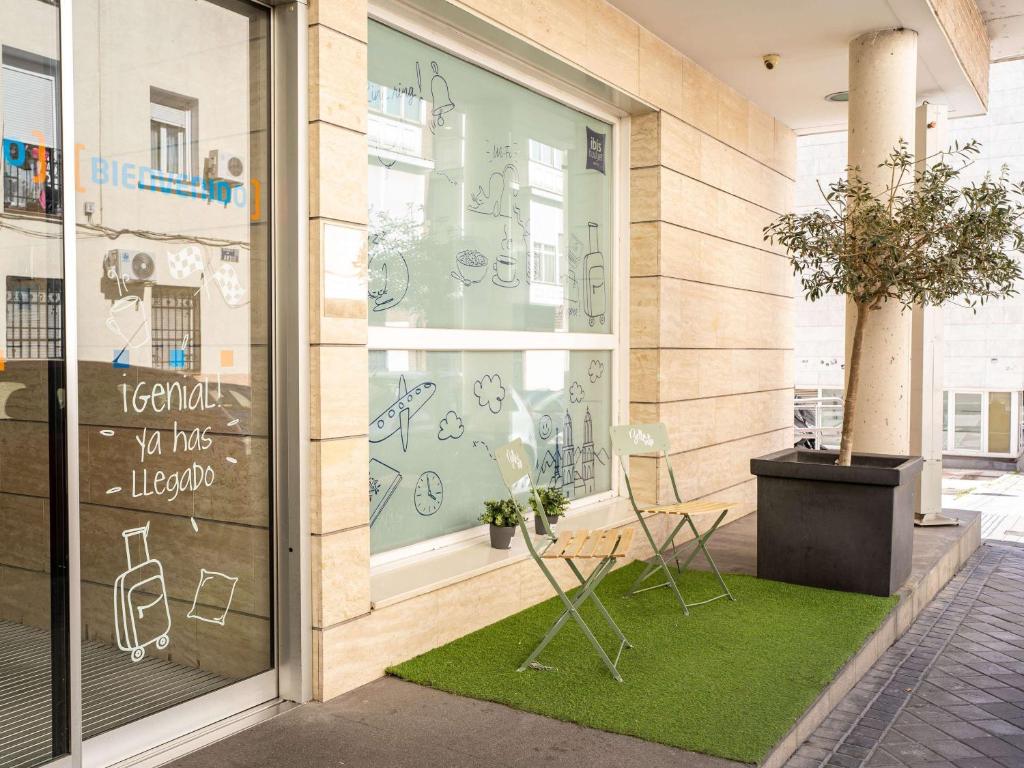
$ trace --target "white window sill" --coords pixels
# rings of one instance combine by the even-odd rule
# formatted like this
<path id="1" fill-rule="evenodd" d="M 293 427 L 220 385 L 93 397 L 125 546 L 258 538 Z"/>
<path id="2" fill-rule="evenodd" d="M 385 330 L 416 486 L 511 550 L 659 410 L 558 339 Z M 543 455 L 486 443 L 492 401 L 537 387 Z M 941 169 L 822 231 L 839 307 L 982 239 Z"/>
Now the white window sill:
<path id="1" fill-rule="evenodd" d="M 470 540 L 376 567 L 370 571 L 371 609 L 380 609 L 512 564 L 528 559 L 530 554 L 519 530 L 514 537 L 510 550 L 491 549 L 487 530 L 481 535 Z M 636 519 L 628 498 L 619 498 L 598 502 L 570 512 L 558 526 L 563 530 L 585 529 L 597 530 L 621 526 Z M 534 523 L 531 517 L 527 524 L 532 533 Z M 533 534 L 535 543 L 541 537 Z"/>

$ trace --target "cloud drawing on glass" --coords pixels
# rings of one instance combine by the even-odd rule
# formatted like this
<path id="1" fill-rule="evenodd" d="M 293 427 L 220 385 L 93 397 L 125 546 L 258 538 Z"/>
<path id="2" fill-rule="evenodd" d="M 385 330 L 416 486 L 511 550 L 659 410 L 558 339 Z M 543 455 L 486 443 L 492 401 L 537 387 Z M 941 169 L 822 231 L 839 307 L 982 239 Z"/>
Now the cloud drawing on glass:
<path id="1" fill-rule="evenodd" d="M 114 616 L 117 643 L 120 650 L 130 653 L 131 661 L 137 662 L 143 659 L 148 646 L 153 645 L 162 650 L 168 647 L 171 619 L 162 563 L 150 555 L 148 545 L 149 522 L 145 526 L 122 531 L 126 553 L 127 567 L 116 579 L 113 592 Z"/>
<path id="2" fill-rule="evenodd" d="M 415 510 L 422 516 L 432 516 L 440 509 L 443 503 L 444 487 L 440 478 L 436 472 L 428 470 L 422 473 L 417 480 L 413 497 Z"/>
<path id="3" fill-rule="evenodd" d="M 604 370 L 604 364 L 600 360 L 592 359 L 588 369 L 588 376 L 591 383 L 594 383 L 602 377 Z"/>
<path id="4" fill-rule="evenodd" d="M 455 268 L 450 275 L 467 287 L 481 282 L 487 271 L 488 259 L 479 250 L 462 250 L 455 256 Z"/>
<path id="5" fill-rule="evenodd" d="M 479 406 L 488 408 L 492 414 L 498 414 L 502 408 L 503 401 L 506 396 L 506 390 L 502 383 L 500 375 L 496 374 L 486 374 L 474 383 L 474 392 Z"/>
<path id="6" fill-rule="evenodd" d="M 370 523 L 371 527 L 376 523 L 393 495 L 401 483 L 402 476 L 399 471 L 373 457 L 369 463 L 369 493 Z"/>
<path id="7" fill-rule="evenodd" d="M 439 424 L 438 435 L 439 440 L 457 439 L 461 438 L 464 433 L 464 425 L 463 421 L 456 412 L 449 410 Z"/>
<path id="8" fill-rule="evenodd" d="M 578 382 L 574 381 L 570 387 L 570 402 L 575 403 L 581 403 L 583 400 L 585 395 L 585 391 L 582 385 Z"/>
<path id="9" fill-rule="evenodd" d="M 225 622 L 233 597 L 238 578 L 202 568 L 196 589 L 193 603 L 186 617 L 204 622 L 224 626 Z"/>

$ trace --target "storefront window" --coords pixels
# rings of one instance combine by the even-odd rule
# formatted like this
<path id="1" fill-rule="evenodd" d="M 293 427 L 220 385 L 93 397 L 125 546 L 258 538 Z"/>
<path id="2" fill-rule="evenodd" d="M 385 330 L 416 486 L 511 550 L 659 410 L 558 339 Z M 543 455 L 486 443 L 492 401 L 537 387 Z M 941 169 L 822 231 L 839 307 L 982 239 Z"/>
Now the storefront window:
<path id="1" fill-rule="evenodd" d="M 954 402 L 954 435 L 953 448 L 974 451 L 982 451 L 982 395 L 971 393 L 957 393 Z"/>
<path id="2" fill-rule="evenodd" d="M 988 452 L 995 453 L 1011 453 L 1011 426 L 1012 422 L 1011 407 L 1011 392 L 990 392 L 989 396 L 988 427 Z"/>
<path id="3" fill-rule="evenodd" d="M 66 422 L 61 400 L 65 385 L 65 341 L 62 203 L 59 143 L 61 134 L 59 24 L 57 7 L 32 0 L 0 1 L 0 110 L 2 189 L 0 208 L 0 283 L 5 293 L 0 345 L 0 768 L 31 768 L 71 751 L 69 668 L 68 498 L 64 487 Z"/>
<path id="4" fill-rule="evenodd" d="M 536 453 L 535 478 L 562 486 L 573 499 L 610 490 L 608 430 L 612 417 L 614 267 L 612 126 L 385 26 L 371 22 L 369 34 L 369 194 L 370 424 L 372 549 L 377 553 L 474 526 L 485 499 L 501 496 L 504 490 L 489 451 L 517 435 Z M 467 349 L 466 332 L 487 331 L 486 342 Z M 537 345 L 537 333 L 550 334 L 552 341 Z"/>
<path id="5" fill-rule="evenodd" d="M 269 14 L 263 9 L 233 0 L 78 0 L 74 3 L 76 136 L 79 169 L 77 246 L 83 675 L 83 732 L 87 739 L 273 668 L 271 446 L 268 377 L 270 364 L 269 207 Z"/>

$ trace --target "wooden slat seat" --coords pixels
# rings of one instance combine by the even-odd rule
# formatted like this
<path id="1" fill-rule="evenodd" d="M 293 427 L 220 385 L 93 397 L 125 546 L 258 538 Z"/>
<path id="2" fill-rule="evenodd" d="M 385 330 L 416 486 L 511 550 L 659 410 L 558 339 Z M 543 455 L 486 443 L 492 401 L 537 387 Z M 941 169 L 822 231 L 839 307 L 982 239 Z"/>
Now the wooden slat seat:
<path id="1" fill-rule="evenodd" d="M 633 539 L 634 531 L 631 527 L 624 530 L 589 531 L 585 530 L 562 533 L 555 542 L 550 545 L 541 557 L 548 559 L 602 559 L 610 557 L 620 558 L 625 556 Z"/>
<path id="2" fill-rule="evenodd" d="M 661 513 L 677 515 L 691 514 L 689 515 L 703 514 L 715 512 L 720 513 L 734 507 L 735 503 L 712 500 L 698 500 L 685 502 L 647 507 L 640 510 L 645 513 Z"/>

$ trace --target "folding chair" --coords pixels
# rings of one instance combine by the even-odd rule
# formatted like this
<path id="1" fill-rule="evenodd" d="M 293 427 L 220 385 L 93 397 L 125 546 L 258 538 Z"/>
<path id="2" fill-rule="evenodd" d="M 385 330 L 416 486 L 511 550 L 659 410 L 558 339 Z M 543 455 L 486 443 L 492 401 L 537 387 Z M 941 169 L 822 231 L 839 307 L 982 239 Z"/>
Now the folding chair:
<path id="1" fill-rule="evenodd" d="M 678 573 L 683 573 L 698 552 L 702 552 L 722 588 L 722 594 L 689 605 L 702 605 L 724 597 L 735 600 L 706 546 L 731 507 L 731 503 L 714 501 L 682 502 L 668 457 L 669 443 L 667 429 L 663 423 L 614 426 L 610 428 L 613 453 L 621 458 L 641 454 L 658 454 L 665 459 L 676 503 L 641 508 L 636 501 L 628 474 L 623 463 L 623 471 L 630 501 L 654 552 L 654 558 L 631 586 L 627 594 L 632 595 L 652 589 L 669 586 L 682 607 L 685 615 L 689 615 L 689 607 L 682 595 L 663 556 L 668 549 L 675 549 L 675 537 L 684 526 L 688 525 L 694 535 L 694 547 L 681 567 L 677 555 L 675 561 Z M 679 521 L 662 544 L 657 545 L 645 518 L 645 513 L 677 516 Z M 704 534 L 700 534 L 692 519 L 693 514 L 720 512 L 714 523 Z M 659 570 L 664 574 L 667 582 L 638 589 L 639 585 Z"/>
<path id="2" fill-rule="evenodd" d="M 553 534 L 545 515 L 541 515 L 546 533 L 542 540 L 545 544 L 539 553 L 535 546 L 524 518 L 518 521 L 531 555 L 552 586 L 564 606 L 564 610 L 535 649 L 516 671 L 521 672 L 529 667 L 544 668 L 535 661 L 571 617 L 576 622 L 616 681 L 624 682 L 617 668 L 623 648 L 633 648 L 597 596 L 596 589 L 615 563 L 626 555 L 633 538 L 634 530 L 630 528 L 623 531 L 582 531 Z M 511 496 L 515 500 L 514 488 L 525 478 L 539 510 L 544 509 L 529 472 L 530 463 L 520 439 L 516 440 L 495 450 L 495 457 L 504 482 Z M 590 599 L 619 640 L 619 647 L 613 662 L 581 616 L 579 608 Z M 562 560 L 567 564 L 581 584 L 577 594 L 571 599 L 555 579 L 545 561 Z M 587 560 L 596 564 L 589 576 L 584 577 L 575 560 Z"/>

